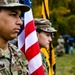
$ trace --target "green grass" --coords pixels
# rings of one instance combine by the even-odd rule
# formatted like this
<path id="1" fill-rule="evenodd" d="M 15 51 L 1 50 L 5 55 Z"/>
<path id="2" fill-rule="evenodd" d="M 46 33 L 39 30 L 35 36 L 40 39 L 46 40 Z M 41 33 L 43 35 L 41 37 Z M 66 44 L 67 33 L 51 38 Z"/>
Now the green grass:
<path id="1" fill-rule="evenodd" d="M 74 50 L 72 55 L 68 54 L 64 54 L 64 55 L 60 57 L 56 57 L 56 75 L 75 75 L 75 50 Z"/>

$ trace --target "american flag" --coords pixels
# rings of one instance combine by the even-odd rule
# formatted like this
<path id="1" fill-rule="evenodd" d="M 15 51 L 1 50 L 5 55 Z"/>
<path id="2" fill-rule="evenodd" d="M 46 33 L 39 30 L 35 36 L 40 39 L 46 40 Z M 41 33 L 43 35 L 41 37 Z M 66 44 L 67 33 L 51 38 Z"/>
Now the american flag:
<path id="1" fill-rule="evenodd" d="M 22 25 L 21 30 L 18 36 L 18 45 L 19 49 L 21 49 L 24 53 L 28 61 L 28 65 L 29 73 L 31 75 L 44 75 L 44 69 L 43 71 L 42 61 L 41 57 L 40 50 L 37 37 L 36 32 L 35 25 L 33 20 L 32 9 L 31 9 L 27 12 L 24 13 L 24 15 L 23 13 L 21 18 L 23 21 L 24 25 Z M 20 4 L 21 3 L 25 4 L 31 7 L 31 1 L 29 0 L 20 0 Z"/>

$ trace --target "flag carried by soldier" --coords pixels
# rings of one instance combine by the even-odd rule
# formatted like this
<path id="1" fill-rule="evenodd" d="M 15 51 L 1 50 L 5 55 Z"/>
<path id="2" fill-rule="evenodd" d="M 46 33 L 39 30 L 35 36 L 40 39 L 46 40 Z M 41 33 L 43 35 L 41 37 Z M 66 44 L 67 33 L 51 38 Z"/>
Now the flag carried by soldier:
<path id="1" fill-rule="evenodd" d="M 55 75 L 56 73 L 56 63 L 55 59 L 54 50 L 52 43 L 50 43 L 50 48 L 48 48 L 47 52 L 46 49 L 42 48 L 41 50 L 45 55 L 46 57 L 47 55 L 47 59 L 49 66 L 50 64 L 49 75 Z M 48 0 L 42 0 L 42 18 L 46 19 L 50 19 L 49 10 L 49 6 L 48 2 L 49 4 Z M 49 59 L 49 60 L 48 61 L 48 59 Z"/>
<path id="2" fill-rule="evenodd" d="M 18 37 L 18 44 L 19 48 L 23 51 L 28 61 L 28 63 L 29 75 L 44 75 L 44 70 L 43 69 L 41 57 L 40 50 L 37 37 L 36 32 L 36 31 L 33 19 L 32 13 L 32 9 L 31 9 L 30 10 L 22 15 L 22 17 L 21 17 L 24 23 L 24 25 L 23 25 L 20 33 Z M 31 8 L 31 2 L 30 0 L 19 0 L 21 3 L 22 1 L 22 3 L 27 5 Z"/>
<path id="3" fill-rule="evenodd" d="M 48 4 L 48 0 L 42 0 L 42 17 L 45 19 L 49 19 L 49 9 Z"/>

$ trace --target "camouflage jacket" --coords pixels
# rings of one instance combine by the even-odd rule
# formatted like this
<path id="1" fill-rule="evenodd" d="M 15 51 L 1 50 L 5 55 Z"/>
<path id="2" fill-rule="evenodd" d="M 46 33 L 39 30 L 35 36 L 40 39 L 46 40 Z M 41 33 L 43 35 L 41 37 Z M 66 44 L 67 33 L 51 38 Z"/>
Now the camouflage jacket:
<path id="1" fill-rule="evenodd" d="M 19 49 L 15 46 L 11 44 L 9 44 L 9 50 L 10 51 L 6 52 L 0 48 L 0 75 L 28 75 L 27 65 L 28 63 L 25 57 L 21 51 L 22 50 L 17 50 Z"/>
<path id="2" fill-rule="evenodd" d="M 41 52 L 43 65 L 44 69 L 44 71 L 45 75 L 48 75 L 49 69 L 48 63 L 47 63 L 45 55 Z"/>

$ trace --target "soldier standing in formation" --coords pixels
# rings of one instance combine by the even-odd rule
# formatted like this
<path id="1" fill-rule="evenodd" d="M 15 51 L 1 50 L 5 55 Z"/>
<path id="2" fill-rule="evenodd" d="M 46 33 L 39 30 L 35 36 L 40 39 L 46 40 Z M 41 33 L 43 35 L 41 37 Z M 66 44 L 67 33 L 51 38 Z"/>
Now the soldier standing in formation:
<path id="1" fill-rule="evenodd" d="M 41 18 L 35 18 L 34 20 L 36 27 L 36 29 L 38 40 L 40 47 L 41 54 L 42 56 L 42 60 L 44 68 L 45 75 L 52 75 L 50 68 L 50 62 L 49 57 L 50 57 L 49 55 L 50 53 L 49 54 L 50 50 L 48 53 L 47 49 L 49 48 L 50 42 L 51 42 L 53 37 L 55 37 L 51 34 L 57 31 L 52 27 L 51 28 L 50 21 L 49 20 Z M 41 48 L 46 48 L 42 50 L 41 49 Z M 45 52 L 45 53 L 44 54 L 44 52 Z M 54 75 L 54 74 L 53 73 L 53 75 Z"/>
<path id="2" fill-rule="evenodd" d="M 28 75 L 27 65 L 28 63 L 25 57 L 24 57 L 22 52 L 20 51 L 22 50 L 17 50 L 19 49 L 15 46 L 9 43 L 9 41 L 17 37 L 18 33 L 20 30 L 20 26 L 23 24 L 20 18 L 21 12 L 25 12 L 29 10 L 30 8 L 28 6 L 18 3 L 18 0 L 0 0 L 0 75 Z"/>

